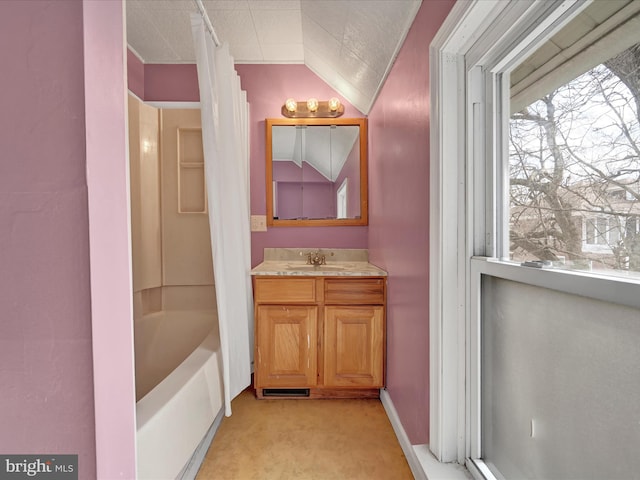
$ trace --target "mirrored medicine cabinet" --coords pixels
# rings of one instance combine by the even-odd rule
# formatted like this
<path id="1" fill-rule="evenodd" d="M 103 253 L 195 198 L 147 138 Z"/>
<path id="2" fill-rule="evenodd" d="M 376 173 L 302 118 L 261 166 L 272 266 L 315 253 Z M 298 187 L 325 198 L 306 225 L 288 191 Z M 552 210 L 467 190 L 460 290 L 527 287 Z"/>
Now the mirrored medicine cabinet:
<path id="1" fill-rule="evenodd" d="M 295 226 L 368 225 L 367 189 L 367 118 L 311 118 L 281 119 L 266 119 L 266 188 L 267 222 L 268 226 Z"/>

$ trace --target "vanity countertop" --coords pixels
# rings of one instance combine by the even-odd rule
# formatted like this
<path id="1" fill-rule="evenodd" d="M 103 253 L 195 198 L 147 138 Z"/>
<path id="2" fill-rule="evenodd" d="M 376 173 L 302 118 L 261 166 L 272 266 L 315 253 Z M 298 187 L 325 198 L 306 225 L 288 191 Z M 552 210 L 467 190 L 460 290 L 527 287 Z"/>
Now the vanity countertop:
<path id="1" fill-rule="evenodd" d="M 251 275 L 313 276 L 387 276 L 386 272 L 380 268 L 368 262 L 368 251 L 363 249 L 328 249 L 306 248 L 265 248 L 264 261 L 251 270 Z M 305 259 L 308 253 L 317 251 L 321 255 L 325 256 L 326 264 L 320 265 L 309 265 Z"/>

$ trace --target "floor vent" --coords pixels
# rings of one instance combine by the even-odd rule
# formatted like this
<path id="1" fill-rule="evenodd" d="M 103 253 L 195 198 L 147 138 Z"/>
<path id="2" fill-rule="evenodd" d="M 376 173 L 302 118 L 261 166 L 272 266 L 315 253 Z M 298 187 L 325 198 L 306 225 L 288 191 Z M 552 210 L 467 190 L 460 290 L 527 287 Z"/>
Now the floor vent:
<path id="1" fill-rule="evenodd" d="M 262 393 L 264 397 L 272 396 L 283 397 L 309 397 L 310 389 L 282 388 L 270 388 L 268 389 L 263 389 Z"/>

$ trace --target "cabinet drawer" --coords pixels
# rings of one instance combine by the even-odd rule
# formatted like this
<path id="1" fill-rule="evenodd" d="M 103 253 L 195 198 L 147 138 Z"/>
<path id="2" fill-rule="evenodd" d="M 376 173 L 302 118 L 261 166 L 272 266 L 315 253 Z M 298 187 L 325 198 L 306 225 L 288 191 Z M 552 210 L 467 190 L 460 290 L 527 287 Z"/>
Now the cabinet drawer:
<path id="1" fill-rule="evenodd" d="M 384 279 L 380 278 L 368 278 L 330 279 L 326 278 L 324 285 L 324 296 L 326 304 L 352 304 L 356 305 L 375 304 L 384 304 L 385 288 Z"/>
<path id="2" fill-rule="evenodd" d="M 254 300 L 258 303 L 316 303 L 316 284 L 314 278 L 255 278 L 254 289 Z"/>

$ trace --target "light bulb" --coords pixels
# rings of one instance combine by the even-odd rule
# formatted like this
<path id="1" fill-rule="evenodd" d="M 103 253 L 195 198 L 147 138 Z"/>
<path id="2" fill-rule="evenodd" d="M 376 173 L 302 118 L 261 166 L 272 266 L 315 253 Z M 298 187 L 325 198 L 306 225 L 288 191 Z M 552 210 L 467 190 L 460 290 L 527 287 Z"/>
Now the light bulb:
<path id="1" fill-rule="evenodd" d="M 290 112 L 295 112 L 297 107 L 297 102 L 292 98 L 290 98 L 285 101 L 285 108 Z"/>
<path id="2" fill-rule="evenodd" d="M 317 99 L 315 98 L 311 98 L 307 100 L 307 106 L 308 110 L 312 112 L 316 112 L 318 110 L 318 106 L 319 104 Z"/>
<path id="3" fill-rule="evenodd" d="M 334 112 L 338 110 L 340 106 L 341 103 L 339 99 L 335 97 L 332 97 L 328 102 L 328 104 L 330 111 Z"/>

